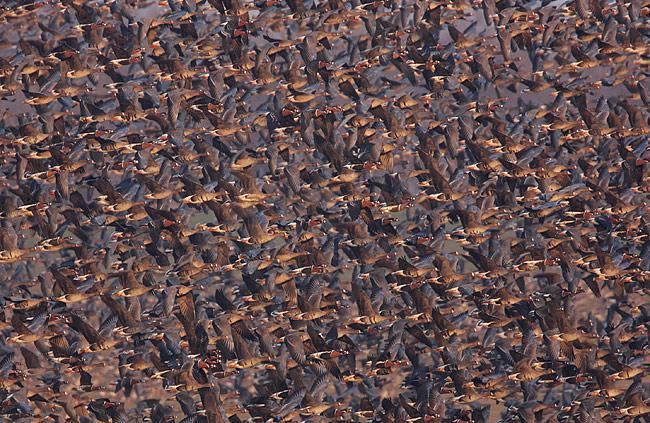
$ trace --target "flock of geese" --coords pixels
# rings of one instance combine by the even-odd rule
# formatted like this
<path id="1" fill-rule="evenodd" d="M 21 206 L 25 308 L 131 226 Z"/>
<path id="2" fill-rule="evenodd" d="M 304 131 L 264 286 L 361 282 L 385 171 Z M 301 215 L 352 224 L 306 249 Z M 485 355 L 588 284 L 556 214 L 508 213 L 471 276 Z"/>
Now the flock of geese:
<path id="1" fill-rule="evenodd" d="M 1 421 L 68 422 L 461 422 L 648 422 L 649 412 L 650 246 L 648 196 L 650 192 L 650 0 L 428 0 L 171 0 L 159 2 L 132 0 L 7 0 L 0 3 L 0 413 Z"/>

